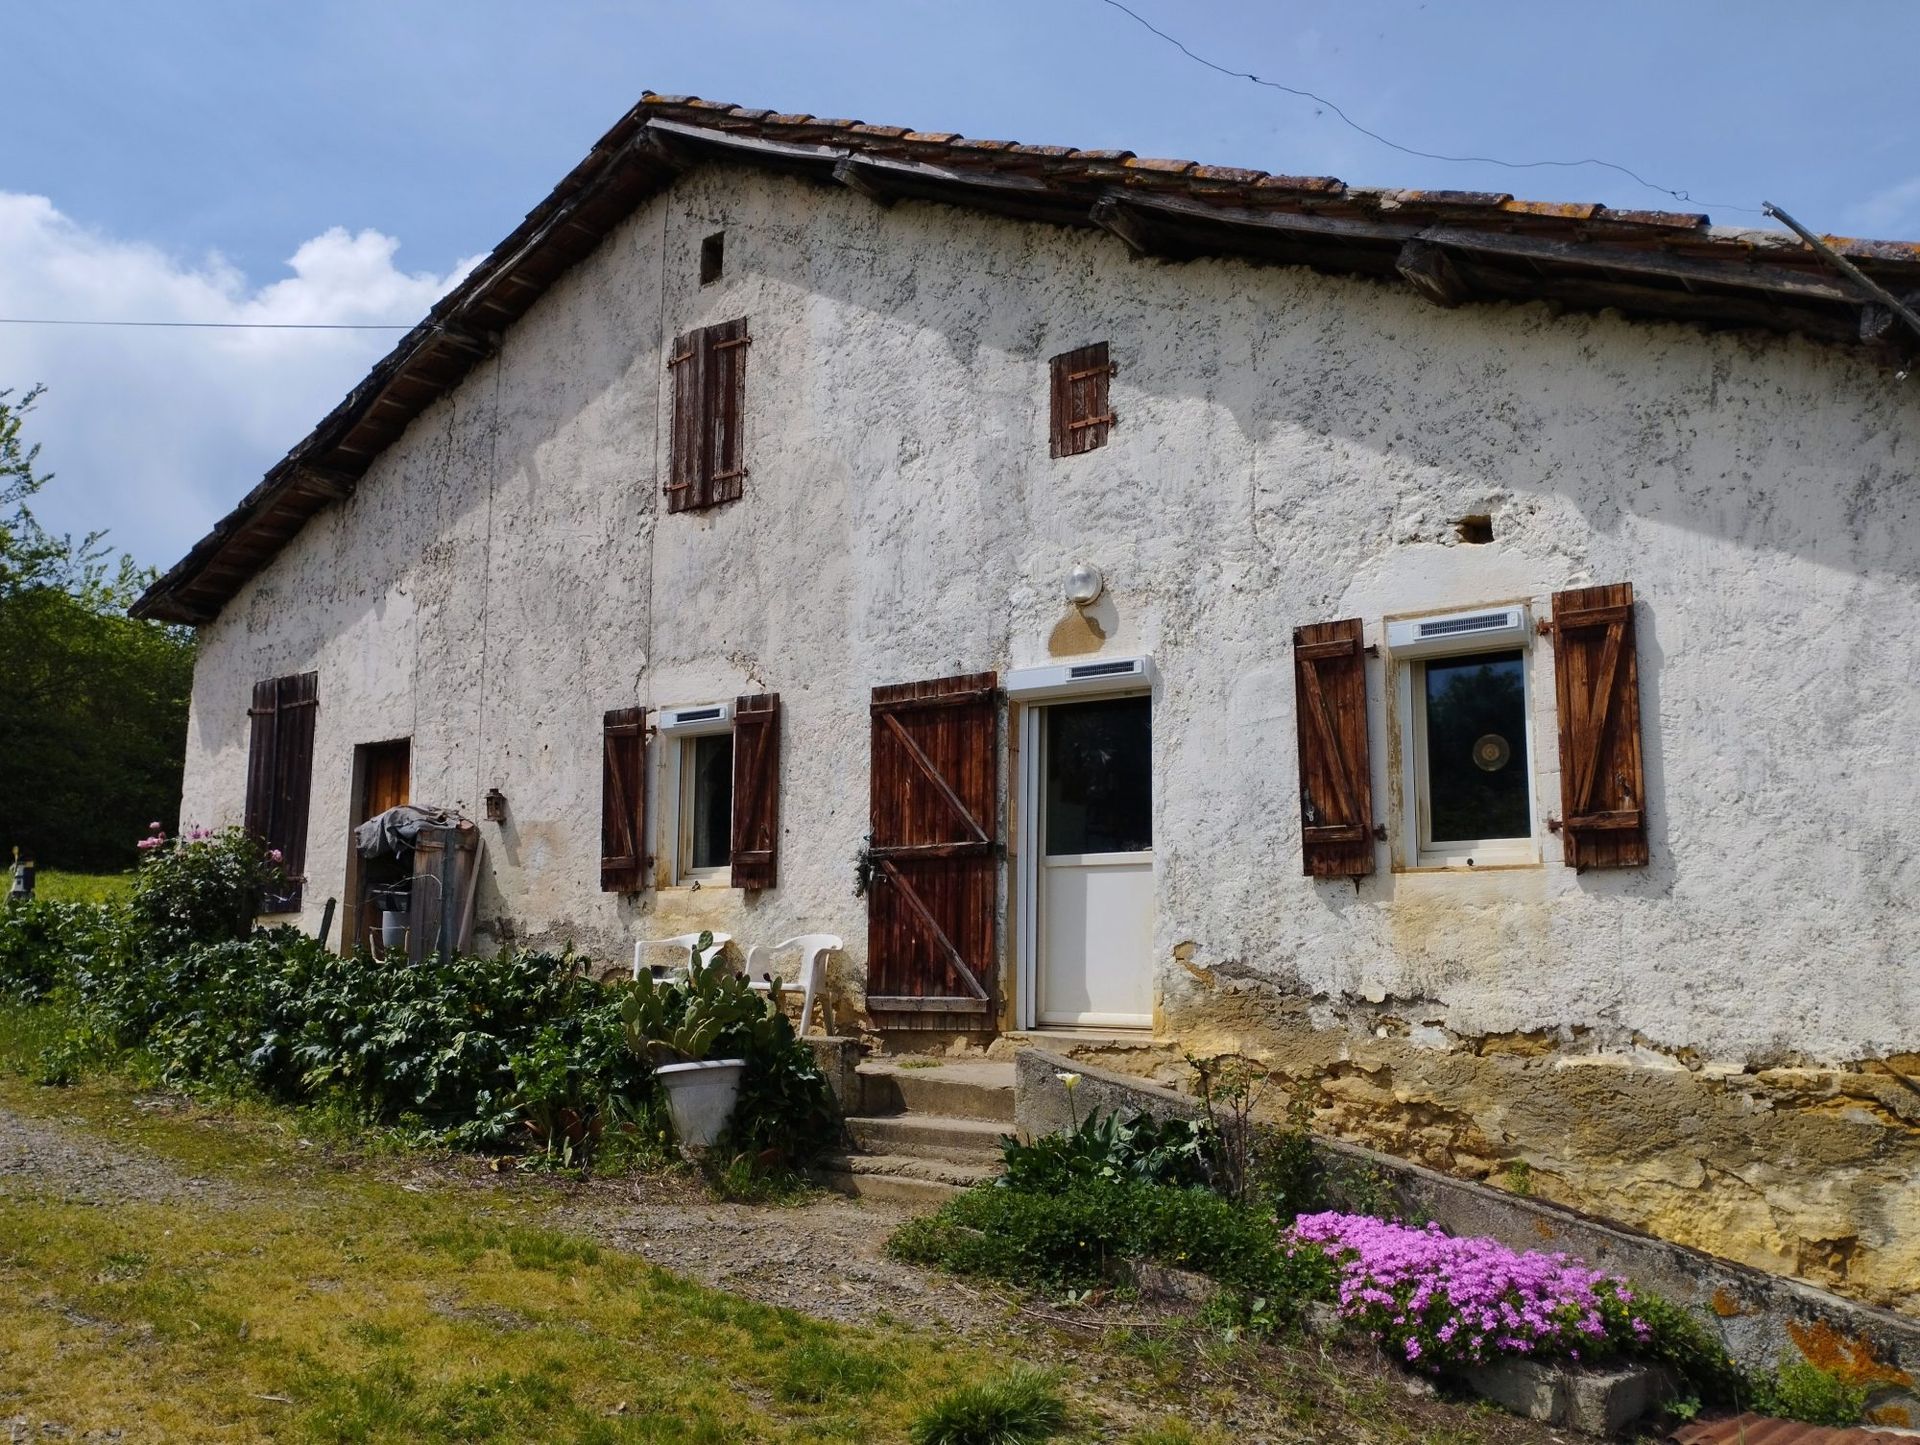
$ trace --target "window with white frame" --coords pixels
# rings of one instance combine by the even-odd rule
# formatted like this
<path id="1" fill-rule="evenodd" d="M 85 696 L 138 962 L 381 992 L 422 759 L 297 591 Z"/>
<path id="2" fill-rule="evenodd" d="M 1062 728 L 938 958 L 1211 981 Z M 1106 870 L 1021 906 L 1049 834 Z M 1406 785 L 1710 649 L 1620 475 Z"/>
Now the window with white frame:
<path id="1" fill-rule="evenodd" d="M 669 824 L 675 883 L 727 884 L 730 878 L 733 804 L 734 748 L 732 708 L 725 703 L 663 710 L 658 727 L 667 744 L 666 759 L 672 775 L 665 795 L 672 800 Z"/>
<path id="2" fill-rule="evenodd" d="M 1477 867 L 1539 862 L 1531 718 L 1527 613 L 1523 606 L 1495 606 L 1473 611 L 1388 620 L 1388 644 L 1398 674 L 1405 814 L 1402 856 L 1415 867 Z"/>

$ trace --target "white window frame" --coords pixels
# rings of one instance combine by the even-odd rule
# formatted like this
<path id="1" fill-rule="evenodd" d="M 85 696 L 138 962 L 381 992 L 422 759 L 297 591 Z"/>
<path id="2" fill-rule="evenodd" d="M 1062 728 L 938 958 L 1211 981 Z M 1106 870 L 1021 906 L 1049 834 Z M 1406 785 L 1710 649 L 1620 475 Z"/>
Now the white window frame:
<path id="1" fill-rule="evenodd" d="M 1019 801 L 1015 862 L 1015 1028 L 1025 1031 L 1038 1029 L 1039 908 L 1041 883 L 1044 769 L 1042 720 L 1048 703 L 1085 701 L 1104 696 L 1146 696 L 1158 718 L 1158 676 L 1150 656 L 1122 658 L 1088 658 L 1084 662 L 1012 670 L 1003 678 L 1003 689 L 1018 712 L 1018 776 L 1012 781 Z M 1129 1018 L 1124 1021 L 1087 1020 L 1076 1026 L 1083 1029 L 1111 1028 L 1132 1034 L 1152 1023 Z M 1156 856 L 1150 854 L 1101 855 L 1112 862 Z M 1095 670 L 1099 675 L 1075 677 L 1073 672 Z"/>
<path id="2" fill-rule="evenodd" d="M 1533 636 L 1528 608 L 1523 601 L 1391 617 L 1385 629 L 1395 676 L 1396 712 L 1400 735 L 1401 805 L 1399 863 L 1404 872 L 1539 866 L 1542 861 L 1541 842 L 1540 761 L 1536 743 Z M 1426 662 L 1517 650 L 1520 654 L 1523 689 L 1523 739 L 1527 761 L 1528 834 L 1524 837 L 1471 840 L 1436 840 L 1431 837 L 1426 741 Z M 1401 641 L 1412 629 L 1392 625 L 1407 620 L 1476 616 L 1502 608 L 1517 610 L 1516 623 L 1493 634 L 1479 633 L 1422 642 Z"/>
<path id="3" fill-rule="evenodd" d="M 671 802 L 665 830 L 671 842 L 671 875 L 673 886 L 731 887 L 731 866 L 696 868 L 691 865 L 696 773 L 690 764 L 691 752 L 698 738 L 734 733 L 731 703 L 709 703 L 662 710 L 657 730 L 670 745 L 663 749 L 668 774 L 663 796 Z"/>

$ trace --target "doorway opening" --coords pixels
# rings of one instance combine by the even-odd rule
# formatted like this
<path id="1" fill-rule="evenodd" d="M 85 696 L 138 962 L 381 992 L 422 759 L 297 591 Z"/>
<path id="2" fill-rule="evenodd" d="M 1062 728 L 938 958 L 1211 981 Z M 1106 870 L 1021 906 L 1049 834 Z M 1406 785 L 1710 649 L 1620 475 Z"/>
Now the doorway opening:
<path id="1" fill-rule="evenodd" d="M 342 952 L 349 952 L 379 940 L 383 913 L 396 906 L 403 912 L 408 908 L 401 892 L 411 885 L 411 861 L 394 857 L 362 858 L 354 844 L 353 830 L 384 811 L 410 802 L 411 739 L 405 738 L 355 746 L 354 752 L 346 885 L 347 910 L 342 931 Z"/>

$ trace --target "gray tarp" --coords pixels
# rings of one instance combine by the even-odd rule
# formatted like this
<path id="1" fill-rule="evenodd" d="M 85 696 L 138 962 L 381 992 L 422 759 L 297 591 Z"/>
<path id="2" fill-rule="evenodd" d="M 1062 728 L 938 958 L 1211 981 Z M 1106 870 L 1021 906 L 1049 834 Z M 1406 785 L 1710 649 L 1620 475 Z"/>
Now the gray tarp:
<path id="1" fill-rule="evenodd" d="M 355 846 L 362 857 L 398 856 L 402 851 L 411 851 L 422 827 L 452 827 L 463 821 L 460 814 L 449 809 L 400 804 L 375 816 L 355 829 Z"/>

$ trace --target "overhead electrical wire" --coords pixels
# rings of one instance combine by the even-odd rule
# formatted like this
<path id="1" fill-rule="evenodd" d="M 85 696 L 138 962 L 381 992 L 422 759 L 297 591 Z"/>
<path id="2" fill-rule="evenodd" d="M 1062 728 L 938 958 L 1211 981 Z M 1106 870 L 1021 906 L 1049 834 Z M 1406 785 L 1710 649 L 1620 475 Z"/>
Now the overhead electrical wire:
<path id="1" fill-rule="evenodd" d="M 1556 168 L 1598 167 L 1617 172 L 1643 187 L 1690 205 L 1757 215 L 1767 214 L 1760 208 L 1698 199 L 1688 190 L 1663 186 L 1648 180 L 1628 166 L 1598 157 L 1515 161 L 1492 156 L 1444 154 L 1406 146 L 1354 120 L 1340 105 L 1318 93 L 1224 65 L 1194 51 L 1180 39 L 1164 31 L 1121 0 L 1099 0 L 1103 4 L 1122 13 L 1191 60 L 1217 73 L 1311 101 L 1327 110 L 1350 129 L 1390 149 L 1417 158 L 1457 164 L 1482 164 L 1517 170 Z"/>
<path id="2" fill-rule="evenodd" d="M 81 319 L 33 317 L 0 317 L 0 325 L 213 329 L 347 331 L 374 330 L 378 331 L 411 330 L 412 324 L 360 323 L 309 323 L 227 322 L 163 320 Z"/>

